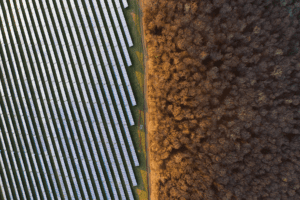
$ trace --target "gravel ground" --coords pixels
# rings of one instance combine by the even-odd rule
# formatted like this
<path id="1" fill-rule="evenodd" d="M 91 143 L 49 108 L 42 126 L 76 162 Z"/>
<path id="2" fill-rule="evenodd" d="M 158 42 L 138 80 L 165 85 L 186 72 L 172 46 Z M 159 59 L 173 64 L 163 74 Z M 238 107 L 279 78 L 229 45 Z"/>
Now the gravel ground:
<path id="1" fill-rule="evenodd" d="M 149 116 L 148 126 L 151 176 L 151 196 L 153 200 L 176 199 L 212 200 L 241 199 L 266 199 L 273 200 L 277 199 L 300 200 L 300 54 L 299 50 L 300 34 L 300 2 L 291 0 L 280 1 L 264 0 L 153 0 L 144 10 L 145 38 L 149 55 L 147 81 Z"/>

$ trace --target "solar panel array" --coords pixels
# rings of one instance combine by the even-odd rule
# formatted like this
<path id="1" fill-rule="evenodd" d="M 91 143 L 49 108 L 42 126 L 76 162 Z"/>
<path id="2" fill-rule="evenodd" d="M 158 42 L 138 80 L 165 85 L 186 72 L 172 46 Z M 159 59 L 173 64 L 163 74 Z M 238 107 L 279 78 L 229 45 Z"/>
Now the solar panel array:
<path id="1" fill-rule="evenodd" d="M 0 196 L 7 199 L 133 199 L 132 187 L 138 185 L 133 169 L 139 163 L 128 127 L 134 125 L 134 121 L 130 106 L 135 106 L 136 102 L 127 72 L 125 67 L 132 65 L 128 50 L 133 44 L 123 11 L 128 5 L 127 0 L 122 0 L 122 6 L 119 0 L 74 0 L 66 1 L 56 0 L 44 2 L 36 0 L 9 0 L 0 2 L 0 149 Z"/>

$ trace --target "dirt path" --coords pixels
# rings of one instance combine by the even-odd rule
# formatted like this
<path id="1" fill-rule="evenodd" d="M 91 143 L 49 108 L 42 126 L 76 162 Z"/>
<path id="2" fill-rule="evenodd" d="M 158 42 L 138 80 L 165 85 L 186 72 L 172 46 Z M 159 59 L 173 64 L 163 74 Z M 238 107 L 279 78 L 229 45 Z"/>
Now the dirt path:
<path id="1" fill-rule="evenodd" d="M 147 95 L 147 82 L 148 60 L 148 55 L 146 49 L 147 49 L 146 46 L 144 35 L 145 35 L 143 15 L 144 11 L 145 5 L 149 0 L 140 0 L 139 2 L 140 10 L 139 8 L 140 14 L 139 12 L 140 18 L 139 16 L 141 27 L 141 33 L 143 48 L 143 52 L 144 58 L 143 56 L 144 61 L 144 65 L 145 69 L 144 74 L 145 72 L 144 81 L 144 85 L 145 85 L 144 89 L 145 99 L 144 106 L 145 122 L 146 120 L 145 127 L 145 132 L 146 138 L 145 142 L 146 142 L 147 163 L 148 183 L 148 199 L 150 200 L 151 192 L 151 177 L 150 168 L 149 147 L 148 128 L 148 114 Z"/>
<path id="2" fill-rule="evenodd" d="M 151 154 L 150 147 L 151 141 L 150 137 L 151 133 L 150 120 L 149 112 L 151 108 L 148 107 L 149 98 L 148 97 L 148 80 L 149 76 L 148 75 L 149 65 L 149 56 L 151 56 L 147 50 L 147 45 L 145 39 L 145 27 L 144 14 L 144 10 L 148 4 L 149 6 L 153 0 L 141 0 L 139 1 L 140 5 L 140 18 L 142 26 L 141 27 L 143 48 L 144 54 L 145 76 L 145 85 L 144 89 L 145 99 L 145 108 L 146 132 L 146 146 L 147 152 L 148 174 L 148 191 L 149 199 L 153 199 L 154 200 L 158 198 L 158 194 L 159 193 L 155 192 L 159 190 L 156 183 L 157 183 L 159 179 L 159 175 L 153 170 L 153 164 L 155 164 L 155 162 L 151 162 L 155 156 Z"/>

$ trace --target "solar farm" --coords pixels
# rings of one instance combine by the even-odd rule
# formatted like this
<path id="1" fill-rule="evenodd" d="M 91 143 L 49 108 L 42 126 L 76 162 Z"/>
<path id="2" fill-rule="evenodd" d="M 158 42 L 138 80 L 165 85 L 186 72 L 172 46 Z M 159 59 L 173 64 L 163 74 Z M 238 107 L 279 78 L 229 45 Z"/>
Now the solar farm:
<path id="1" fill-rule="evenodd" d="M 0 199 L 131 199 L 141 199 L 140 194 L 145 192 L 137 188 L 142 188 L 147 191 L 147 182 L 145 181 L 146 169 L 145 137 L 143 113 L 143 81 L 141 71 L 135 73 L 137 60 L 141 61 L 137 66 L 143 68 L 141 53 L 133 54 L 139 48 L 133 32 L 136 28 L 129 25 L 133 23 L 128 21 L 130 14 L 126 11 L 130 6 L 128 0 L 73 0 L 67 1 L 53 0 L 44 2 L 35 0 L 10 0 L 0 2 L 0 151 Z"/>

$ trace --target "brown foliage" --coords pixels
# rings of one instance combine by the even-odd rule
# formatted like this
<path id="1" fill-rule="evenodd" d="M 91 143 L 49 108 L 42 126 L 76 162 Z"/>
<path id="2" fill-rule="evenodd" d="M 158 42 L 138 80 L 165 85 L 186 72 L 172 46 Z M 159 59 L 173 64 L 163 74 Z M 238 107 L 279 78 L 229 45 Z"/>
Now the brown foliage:
<path id="1" fill-rule="evenodd" d="M 152 185 L 152 199 L 203 199 L 208 200 L 225 199 L 300 199 L 300 158 L 300 125 L 300 90 L 300 52 L 298 51 L 300 35 L 299 19 L 300 7 L 293 1 L 285 1 L 284 6 L 281 1 L 255 0 L 153 0 L 145 9 L 145 39 L 149 56 L 147 80 L 149 116 L 150 161 Z M 288 13 L 290 8 L 293 16 Z"/>

